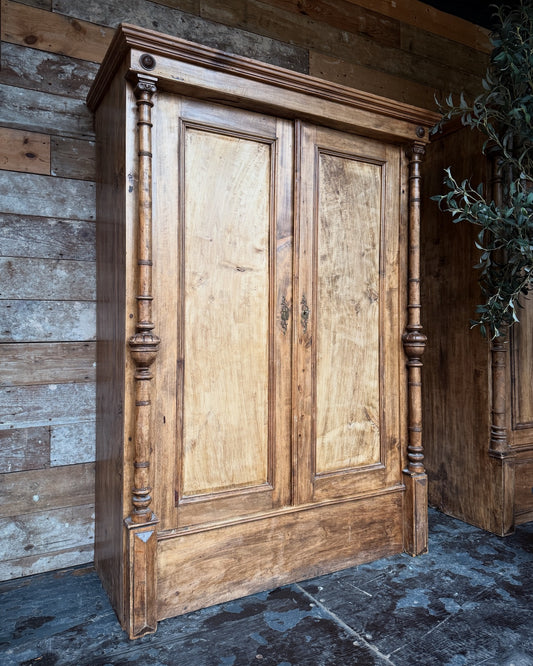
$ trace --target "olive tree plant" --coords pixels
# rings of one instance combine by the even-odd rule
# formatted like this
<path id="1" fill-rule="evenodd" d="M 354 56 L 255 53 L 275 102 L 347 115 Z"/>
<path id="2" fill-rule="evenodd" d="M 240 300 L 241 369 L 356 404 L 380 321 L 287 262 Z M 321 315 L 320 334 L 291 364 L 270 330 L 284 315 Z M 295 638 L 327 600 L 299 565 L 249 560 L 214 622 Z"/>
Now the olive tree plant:
<path id="1" fill-rule="evenodd" d="M 500 200 L 493 199 L 486 184 L 474 185 L 467 180 L 457 183 L 450 168 L 446 169 L 444 182 L 447 192 L 435 197 L 442 209 L 450 212 L 454 222 L 467 222 L 479 227 L 476 244 L 480 251 L 479 278 L 484 302 L 478 305 L 472 325 L 479 325 L 483 336 L 498 337 L 508 327 L 519 320 L 521 301 L 533 287 L 533 0 L 520 0 L 516 7 L 494 6 L 496 26 L 491 36 L 492 49 L 488 71 L 482 82 L 483 92 L 470 104 L 462 94 L 457 104 L 450 96 L 441 107 L 442 118 L 435 130 L 454 117 L 460 116 L 464 125 L 485 135 L 483 152 L 497 155 L 502 180 Z"/>

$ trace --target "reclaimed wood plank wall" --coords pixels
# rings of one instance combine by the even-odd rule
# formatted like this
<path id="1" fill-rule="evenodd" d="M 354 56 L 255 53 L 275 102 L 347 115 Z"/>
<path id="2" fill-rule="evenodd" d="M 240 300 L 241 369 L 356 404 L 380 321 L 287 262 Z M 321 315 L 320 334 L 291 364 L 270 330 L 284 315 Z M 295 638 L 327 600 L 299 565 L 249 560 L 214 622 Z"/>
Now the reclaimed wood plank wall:
<path id="1" fill-rule="evenodd" d="M 461 90 L 475 94 L 486 66 L 489 47 L 486 31 L 412 0 L 131 0 L 1 0 L 0 143 L 0 342 L 3 360 L 0 390 L 0 505 L 0 580 L 92 561 L 95 388 L 95 178 L 93 119 L 83 101 L 116 27 L 122 20 L 428 108 L 434 108 L 434 96 Z"/>

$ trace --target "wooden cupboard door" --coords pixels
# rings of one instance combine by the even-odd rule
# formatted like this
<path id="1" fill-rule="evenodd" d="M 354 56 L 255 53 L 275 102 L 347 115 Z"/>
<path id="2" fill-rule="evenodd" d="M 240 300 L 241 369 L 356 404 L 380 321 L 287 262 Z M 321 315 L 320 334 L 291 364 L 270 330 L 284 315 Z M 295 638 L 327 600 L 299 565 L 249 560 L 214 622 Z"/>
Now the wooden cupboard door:
<path id="1" fill-rule="evenodd" d="M 162 478 L 169 474 L 164 466 L 174 464 L 174 481 L 163 501 L 173 505 L 173 527 L 199 525 L 267 512 L 290 503 L 291 382 L 290 377 L 292 324 L 290 314 L 292 270 L 292 218 L 293 128 L 288 121 L 185 98 L 175 102 L 160 123 L 167 123 L 164 140 L 174 146 L 161 149 L 177 162 L 171 170 L 178 182 L 170 182 L 167 173 L 164 196 L 171 197 L 177 187 L 177 236 L 176 277 L 172 292 L 163 295 L 171 324 L 165 330 L 172 339 L 166 353 L 175 356 L 175 426 L 164 445 L 170 455 L 159 463 Z M 168 507 L 161 512 L 167 517 L 171 512 Z"/>
<path id="2" fill-rule="evenodd" d="M 302 123 L 298 128 L 297 261 L 298 286 L 294 298 L 299 310 L 296 320 L 295 366 L 297 375 L 294 400 L 297 406 L 295 494 L 299 502 L 321 501 L 398 488 L 400 482 L 399 368 L 401 349 L 398 284 L 400 213 L 400 152 L 398 147 Z"/>

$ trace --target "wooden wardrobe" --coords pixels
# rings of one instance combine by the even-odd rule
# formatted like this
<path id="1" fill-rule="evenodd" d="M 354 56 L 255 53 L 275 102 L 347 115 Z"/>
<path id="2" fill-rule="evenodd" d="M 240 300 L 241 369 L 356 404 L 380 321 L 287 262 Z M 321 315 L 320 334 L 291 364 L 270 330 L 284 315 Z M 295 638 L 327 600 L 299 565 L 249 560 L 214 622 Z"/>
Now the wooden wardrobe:
<path id="1" fill-rule="evenodd" d="M 444 169 L 451 166 L 456 180 L 470 179 L 475 187 L 481 182 L 498 194 L 499 180 L 493 163 L 482 156 L 483 136 L 477 132 L 452 124 L 427 147 L 425 178 L 422 189 L 424 203 L 421 230 L 423 328 L 431 341 L 424 359 L 423 421 L 430 504 L 451 515 L 502 536 L 511 533 L 516 525 L 533 519 L 533 384 L 531 374 L 533 358 L 533 301 L 525 300 L 520 324 L 512 328 L 507 336 L 491 341 L 483 339 L 478 328 L 471 329 L 469 322 L 482 298 L 478 282 L 479 272 L 473 268 L 480 258 L 475 242 L 479 229 L 465 223 L 453 224 L 449 215 L 439 211 L 436 203 L 430 201 L 430 196 L 446 192 L 443 185 Z"/>
<path id="2" fill-rule="evenodd" d="M 420 324 L 418 240 L 421 160 L 433 116 L 410 106 L 124 24 L 117 32 L 87 99 L 95 113 L 98 150 L 98 348 L 96 524 L 96 566 L 122 623 L 132 638 L 155 630 L 160 619 L 402 551 L 421 554 L 427 547 L 427 487 L 421 440 L 421 357 L 426 342 Z"/>

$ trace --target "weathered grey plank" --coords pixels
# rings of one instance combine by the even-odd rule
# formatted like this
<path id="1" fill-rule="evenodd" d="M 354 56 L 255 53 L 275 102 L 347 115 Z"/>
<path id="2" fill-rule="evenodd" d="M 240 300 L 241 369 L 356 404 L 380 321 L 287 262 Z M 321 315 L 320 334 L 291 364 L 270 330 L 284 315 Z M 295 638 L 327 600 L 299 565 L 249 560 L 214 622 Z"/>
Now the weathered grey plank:
<path id="1" fill-rule="evenodd" d="M 96 180 L 96 164 L 95 143 L 91 141 L 78 140 L 70 138 L 51 137 L 51 175 L 60 177 L 89 180 L 92 181 Z"/>
<path id="2" fill-rule="evenodd" d="M 0 299 L 25 299 L 32 300 L 43 299 L 50 300 L 79 301 L 96 300 L 96 262 L 75 261 L 51 259 L 11 257 L 0 257 L 0 275 L 4 276 L 0 283 Z"/>
<path id="3" fill-rule="evenodd" d="M 94 382 L 96 378 L 96 342 L 62 342 L 52 343 L 40 342 L 38 343 L 17 343 L 0 345 L 0 352 L 2 359 L 2 368 L 1 383 L 5 386 L 27 386 L 37 384 L 84 382 Z"/>
<path id="4" fill-rule="evenodd" d="M 0 204 L 4 213 L 82 220 L 95 220 L 95 183 L 86 181 L 7 171 L 0 171 Z"/>
<path id="5" fill-rule="evenodd" d="M 85 100 L 88 91 L 98 69 L 98 64 L 15 44 L 4 42 L 2 46 L 2 67 L 0 71 L 0 83 L 13 86 Z"/>
<path id="6" fill-rule="evenodd" d="M 40 385 L 25 387 L 0 387 L 0 430 L 12 428 L 25 428 L 45 425 L 77 423 L 81 421 L 94 419 L 95 409 L 95 384 L 88 383 L 78 384 L 60 384 Z"/>
<path id="7" fill-rule="evenodd" d="M 17 577 L 31 575 L 45 571 L 87 563 L 93 561 L 94 523 L 94 505 L 83 506 L 46 511 L 39 513 L 0 519 L 0 532 L 3 537 L 0 541 L 0 580 L 6 580 Z"/>
<path id="8" fill-rule="evenodd" d="M 120 22 L 127 22 L 194 41 L 217 48 L 302 72 L 308 72 L 308 60 L 306 50 L 265 36 L 260 33 L 253 33 L 239 29 L 225 26 L 173 8 L 141 0 L 131 0 L 127 3 L 111 3 L 104 0 L 53 0 L 54 11 L 74 17 L 107 26 L 117 27 Z"/>
<path id="9" fill-rule="evenodd" d="M 50 440 L 50 463 L 52 467 L 63 465 L 76 465 L 80 463 L 87 463 L 95 460 L 95 420 L 67 425 L 56 425 L 51 427 Z"/>
<path id="10" fill-rule="evenodd" d="M 9 474 L 0 475 L 0 495 L 2 499 L 0 506 L 0 518 L 36 513 L 53 509 L 61 509 L 69 507 L 94 504 L 94 462 L 80 465 L 72 465 L 42 470 L 21 471 Z"/>
<path id="11" fill-rule="evenodd" d="M 0 342 L 81 341 L 95 340 L 96 330 L 96 312 L 95 303 L 89 302 L 33 301 L 11 300 L 0 301 Z"/>
<path id="12" fill-rule="evenodd" d="M 0 251 L 4 256 L 45 258 L 84 261 L 92 261 L 96 260 L 95 239 L 96 225 L 92 222 L 9 214 L 0 214 Z"/>
<path id="13" fill-rule="evenodd" d="M 0 125 L 44 133 L 94 139 L 93 119 L 92 115 L 82 100 L 19 87 L 0 84 Z"/>
<path id="14" fill-rule="evenodd" d="M 50 430 L 48 426 L 0 431 L 0 449 L 3 453 L 0 457 L 0 474 L 35 469 L 42 469 L 49 466 L 50 456 Z"/>

